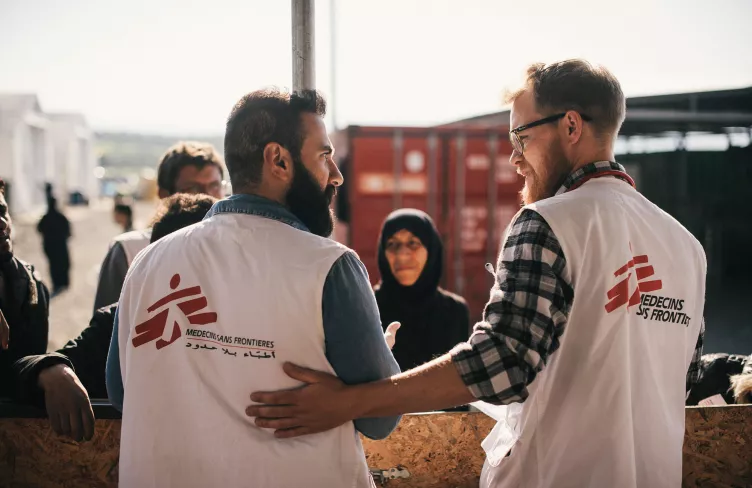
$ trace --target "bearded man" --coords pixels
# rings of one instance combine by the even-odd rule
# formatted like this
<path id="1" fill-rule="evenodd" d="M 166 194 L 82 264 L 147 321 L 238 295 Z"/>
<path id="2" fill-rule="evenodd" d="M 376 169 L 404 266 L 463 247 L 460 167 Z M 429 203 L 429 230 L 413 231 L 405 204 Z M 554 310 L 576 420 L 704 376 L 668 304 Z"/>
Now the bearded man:
<path id="1" fill-rule="evenodd" d="M 352 251 L 328 238 L 334 228 L 330 203 L 343 179 L 333 159 L 334 150 L 324 125 L 325 101 L 317 92 L 308 90 L 291 94 L 265 89 L 245 95 L 233 108 L 225 130 L 225 158 L 235 195 L 216 203 L 203 222 L 179 231 L 147 248 L 134 261 L 122 290 L 108 364 L 108 389 L 111 399 L 124 398 L 119 477 L 121 487 L 206 486 L 300 486 L 365 487 L 373 485 L 357 431 L 373 439 L 388 436 L 400 417 L 358 419 L 312 437 L 279 442 L 271 432 L 257 429 L 243 411 L 250 390 L 291 388 L 302 384 L 284 374 L 282 364 L 288 360 L 335 374 L 346 383 L 361 383 L 385 378 L 400 372 L 382 333 L 377 305 L 363 264 Z"/>

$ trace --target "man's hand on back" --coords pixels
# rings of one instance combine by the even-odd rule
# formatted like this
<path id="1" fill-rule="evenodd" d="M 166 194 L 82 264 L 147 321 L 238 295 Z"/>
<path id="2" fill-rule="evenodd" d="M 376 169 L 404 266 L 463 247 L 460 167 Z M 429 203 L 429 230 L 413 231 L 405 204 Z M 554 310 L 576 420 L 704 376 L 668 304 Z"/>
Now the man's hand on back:
<path id="1" fill-rule="evenodd" d="M 251 400 L 262 405 L 252 405 L 246 408 L 246 415 L 256 418 L 256 425 L 263 428 L 275 429 L 275 437 L 288 438 L 317 433 L 331 429 L 353 419 L 376 418 L 414 412 L 423 412 L 463 405 L 476 399 L 464 383 L 449 354 L 445 354 L 415 369 L 378 381 L 347 386 L 334 376 L 287 363 L 283 365 L 284 372 L 292 378 L 308 384 L 298 389 L 274 392 L 256 392 L 251 394 Z"/>
<path id="2" fill-rule="evenodd" d="M 275 436 L 279 438 L 288 438 L 317 433 L 332 429 L 360 416 L 355 411 L 350 389 L 334 376 L 324 373 L 297 366 L 291 363 L 285 363 L 283 368 L 287 376 L 309 384 L 297 389 L 277 392 L 259 392 L 251 394 L 251 400 L 265 405 L 253 405 L 246 408 L 246 415 L 256 418 L 255 422 L 258 427 L 275 429 Z"/>
<path id="3" fill-rule="evenodd" d="M 73 370 L 66 365 L 59 364 L 46 368 L 40 372 L 38 381 L 40 388 L 44 390 L 46 408 L 53 430 L 60 435 L 66 435 L 77 441 L 90 440 L 94 433 L 94 416 L 88 394 Z"/>

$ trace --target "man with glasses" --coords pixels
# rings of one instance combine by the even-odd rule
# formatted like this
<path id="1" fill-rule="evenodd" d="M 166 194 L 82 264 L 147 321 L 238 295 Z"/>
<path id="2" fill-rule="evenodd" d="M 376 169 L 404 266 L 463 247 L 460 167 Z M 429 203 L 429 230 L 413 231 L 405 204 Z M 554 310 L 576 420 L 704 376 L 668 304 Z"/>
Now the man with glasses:
<path id="1" fill-rule="evenodd" d="M 701 355 L 706 262 L 702 246 L 684 227 L 637 192 L 631 178 L 615 160 L 613 147 L 625 114 L 625 99 L 618 81 L 609 71 L 578 59 L 529 67 L 525 85 L 510 96 L 513 151 L 510 161 L 526 179 L 522 194 L 525 205 L 507 229 L 489 302 L 470 339 L 434 361 L 383 381 L 348 387 L 329 375 L 288 364 L 284 366 L 289 376 L 311 384 L 303 389 L 271 393 L 254 392 L 246 412 L 262 428 L 275 428 L 277 437 L 286 438 L 323 431 L 353 418 L 435 410 L 479 400 L 502 405 L 515 403 L 489 440 L 480 486 L 529 487 L 673 487 L 681 485 L 685 392 L 697 374 L 697 361 Z"/>
<path id="2" fill-rule="evenodd" d="M 157 179 L 159 199 L 162 199 L 177 193 L 206 194 L 216 198 L 224 198 L 224 162 L 212 144 L 190 141 L 177 143 L 168 149 L 159 163 Z M 150 243 L 151 229 L 127 232 L 116 237 L 113 241 L 100 269 L 99 280 L 95 297 L 94 312 L 110 304 L 118 301 L 128 268 L 136 255 Z"/>

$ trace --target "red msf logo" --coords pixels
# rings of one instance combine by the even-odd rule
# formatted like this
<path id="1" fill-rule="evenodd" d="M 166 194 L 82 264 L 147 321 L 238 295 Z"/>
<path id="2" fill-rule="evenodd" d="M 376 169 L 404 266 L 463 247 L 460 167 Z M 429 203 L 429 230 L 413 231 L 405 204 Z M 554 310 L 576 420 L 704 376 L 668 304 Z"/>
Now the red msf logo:
<path id="1" fill-rule="evenodd" d="M 607 297 L 610 301 L 604 306 L 608 314 L 625 304 L 629 307 L 640 304 L 641 298 L 641 293 L 647 293 L 656 291 L 662 288 L 662 280 L 646 280 L 655 274 L 653 266 L 648 264 L 648 255 L 639 255 L 634 257 L 623 266 L 614 272 L 614 276 L 617 277 L 627 274 L 627 276 L 620 281 L 612 288 L 607 292 Z M 634 273 L 636 277 L 636 285 L 633 292 L 630 293 L 630 281 Z"/>
<path id="2" fill-rule="evenodd" d="M 133 347 L 137 347 L 156 340 L 157 351 L 175 342 L 182 334 L 178 321 L 173 321 L 171 336 L 167 340 L 163 338 L 170 312 L 176 305 L 192 325 L 205 325 L 215 323 L 217 319 L 217 312 L 207 312 L 199 313 L 208 306 L 208 301 L 202 294 L 200 285 L 175 291 L 157 301 L 146 310 L 151 314 L 164 307 L 162 311 L 135 327 L 136 336 L 132 340 Z M 175 290 L 180 284 L 180 274 L 175 274 L 170 281 L 170 289 Z M 175 302 L 172 306 L 164 306 Z"/>

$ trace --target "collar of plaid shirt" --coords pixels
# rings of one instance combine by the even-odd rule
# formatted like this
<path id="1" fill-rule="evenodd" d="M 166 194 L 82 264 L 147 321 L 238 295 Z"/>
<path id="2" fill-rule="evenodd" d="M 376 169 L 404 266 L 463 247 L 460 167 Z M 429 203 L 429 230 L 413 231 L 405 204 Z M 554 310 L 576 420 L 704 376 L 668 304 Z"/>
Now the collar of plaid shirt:
<path id="1" fill-rule="evenodd" d="M 609 176 L 617 178 L 635 187 L 634 181 L 626 172 L 625 168 L 617 162 L 605 161 L 598 161 L 584 166 L 569 175 L 557 192 L 556 195 L 571 191 L 579 187 L 587 181 L 594 178 Z"/>

